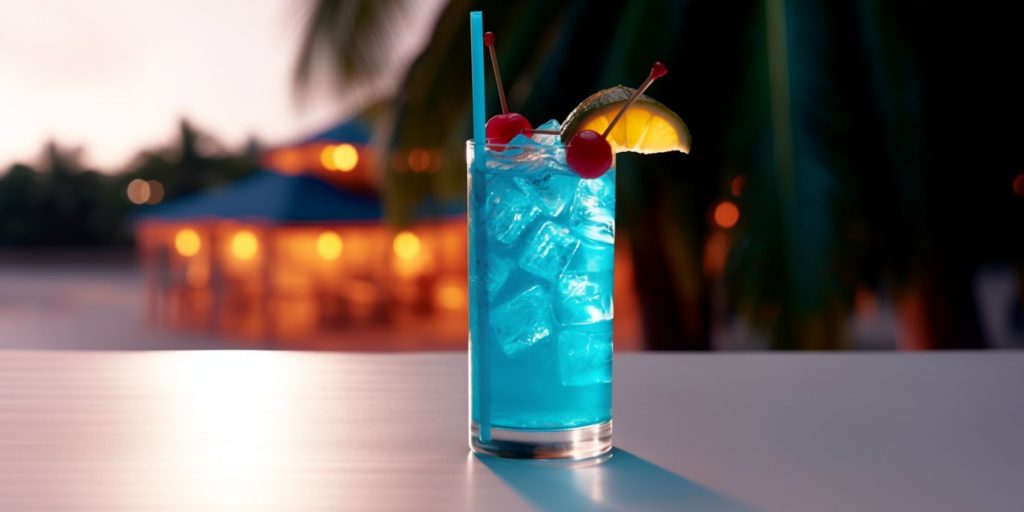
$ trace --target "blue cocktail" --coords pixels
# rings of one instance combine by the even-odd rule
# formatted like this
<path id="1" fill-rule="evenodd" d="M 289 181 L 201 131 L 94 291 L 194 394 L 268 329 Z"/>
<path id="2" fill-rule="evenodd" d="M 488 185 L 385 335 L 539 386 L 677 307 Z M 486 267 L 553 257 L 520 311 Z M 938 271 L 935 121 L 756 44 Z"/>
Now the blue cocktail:
<path id="1" fill-rule="evenodd" d="M 475 450 L 506 456 L 583 458 L 601 454 L 611 447 L 612 341 L 615 210 L 615 173 L 613 169 L 597 179 L 582 179 L 566 165 L 564 148 L 557 136 L 517 136 L 505 146 L 488 146 L 485 166 L 475 166 L 473 146 L 469 142 L 470 328 L 472 359 L 471 385 L 472 445 Z M 480 423 L 488 424 L 490 432 L 481 432 Z M 557 122 L 540 127 L 557 130 Z"/>
<path id="2" fill-rule="evenodd" d="M 614 153 L 624 151 L 651 153 L 690 150 L 689 130 L 673 111 L 642 94 L 655 80 L 667 74 L 667 67 L 656 61 L 640 88 L 613 87 L 591 95 L 567 116 L 564 127 L 554 120 L 534 129 L 527 118 L 509 110 L 502 87 L 492 33 L 483 33 L 481 12 L 470 13 L 474 140 L 467 145 L 469 195 L 470 445 L 474 451 L 508 457 L 580 459 L 599 456 L 611 450 L 612 414 L 612 339 L 615 218 L 615 184 Z M 485 122 L 483 47 L 490 52 L 502 112 Z"/>

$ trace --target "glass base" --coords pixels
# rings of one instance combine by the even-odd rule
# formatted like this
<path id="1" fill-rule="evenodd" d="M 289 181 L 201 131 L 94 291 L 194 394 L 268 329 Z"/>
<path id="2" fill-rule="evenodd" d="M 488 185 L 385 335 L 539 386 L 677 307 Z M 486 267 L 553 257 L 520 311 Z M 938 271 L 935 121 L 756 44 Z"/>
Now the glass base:
<path id="1" fill-rule="evenodd" d="M 475 452 L 505 458 L 532 459 L 558 459 L 579 460 L 597 457 L 609 452 L 612 447 L 612 420 L 601 423 L 572 429 L 547 431 L 521 430 L 492 427 L 490 440 L 486 442 L 480 439 L 478 423 L 473 421 L 470 430 L 470 447 Z"/>

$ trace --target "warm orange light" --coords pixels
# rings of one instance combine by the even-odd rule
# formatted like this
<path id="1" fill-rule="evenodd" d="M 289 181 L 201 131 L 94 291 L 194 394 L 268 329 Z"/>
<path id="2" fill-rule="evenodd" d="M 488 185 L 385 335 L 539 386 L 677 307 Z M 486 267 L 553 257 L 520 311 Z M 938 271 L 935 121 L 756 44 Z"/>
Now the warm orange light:
<path id="1" fill-rule="evenodd" d="M 740 215 L 738 207 L 730 201 L 723 201 L 717 205 L 714 211 L 714 220 L 717 225 L 723 228 L 728 229 L 736 225 L 739 219 Z"/>
<path id="2" fill-rule="evenodd" d="M 464 286 L 457 282 L 447 281 L 449 282 L 441 282 L 438 286 L 436 293 L 436 298 L 439 306 L 444 309 L 453 310 L 461 309 L 465 307 L 467 300 L 467 292 Z"/>
<path id="3" fill-rule="evenodd" d="M 244 229 L 239 231 L 232 237 L 231 246 L 232 254 L 237 258 L 241 260 L 249 260 L 253 258 L 258 251 L 259 244 L 256 235 L 250 230 Z"/>
<path id="4" fill-rule="evenodd" d="M 150 192 L 146 202 L 147 204 L 154 205 L 160 203 L 163 199 L 165 194 L 165 190 L 161 182 L 156 180 L 148 180 L 149 190 Z"/>
<path id="5" fill-rule="evenodd" d="M 280 150 L 273 152 L 270 159 L 273 166 L 278 170 L 285 173 L 296 173 L 302 170 L 305 165 L 305 159 L 302 150 L 289 148 Z"/>
<path id="6" fill-rule="evenodd" d="M 359 153 L 353 145 L 345 143 L 333 147 L 331 157 L 334 169 L 343 172 L 350 172 L 358 165 L 359 159 Z"/>
<path id="7" fill-rule="evenodd" d="M 410 260 L 416 258 L 419 254 L 421 250 L 421 243 L 418 237 L 414 234 L 408 231 L 402 231 L 396 235 L 393 241 L 393 249 L 395 254 L 401 259 Z"/>
<path id="8" fill-rule="evenodd" d="M 318 236 L 316 244 L 316 249 L 319 256 L 325 260 L 329 261 L 338 259 L 342 253 L 344 246 L 342 238 L 336 233 L 332 231 L 325 231 Z"/>
<path id="9" fill-rule="evenodd" d="M 1013 189 L 1016 194 L 1021 197 L 1024 197 L 1024 173 L 1019 173 L 1013 181 Z"/>
<path id="10" fill-rule="evenodd" d="M 201 246 L 201 240 L 198 233 L 192 229 L 187 228 L 178 231 L 175 236 L 174 241 L 174 245 L 177 252 L 184 257 L 192 257 L 199 253 Z"/>
<path id="11" fill-rule="evenodd" d="M 126 192 L 128 199 L 135 204 L 141 204 L 145 203 L 150 199 L 151 193 L 150 183 L 142 179 L 134 179 L 128 184 Z"/>
<path id="12" fill-rule="evenodd" d="M 321 164 L 325 169 L 330 170 L 336 170 L 333 160 L 333 151 L 335 146 L 331 145 L 325 145 L 322 149 L 320 153 L 320 160 Z"/>
<path id="13" fill-rule="evenodd" d="M 429 152 L 423 149 L 417 148 L 409 152 L 408 159 L 408 165 L 411 170 L 415 172 L 421 172 L 426 171 L 430 168 L 431 162 L 431 156 Z"/>

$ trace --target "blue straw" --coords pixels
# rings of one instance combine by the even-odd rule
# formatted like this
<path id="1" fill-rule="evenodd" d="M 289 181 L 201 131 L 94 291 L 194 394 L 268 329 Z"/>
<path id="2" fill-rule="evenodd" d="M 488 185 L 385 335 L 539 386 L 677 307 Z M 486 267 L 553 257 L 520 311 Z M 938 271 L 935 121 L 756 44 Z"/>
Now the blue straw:
<path id="1" fill-rule="evenodd" d="M 486 168 L 485 96 L 484 50 L 482 12 L 473 10 L 470 15 L 473 120 L 474 162 L 471 172 L 471 185 L 474 195 L 480 194 L 486 197 L 484 175 L 475 171 Z M 471 339 L 472 364 L 477 377 L 477 386 L 474 390 L 474 400 L 478 417 L 479 435 L 481 442 L 491 442 L 491 427 L 487 347 L 482 344 L 486 322 L 487 296 L 485 289 L 483 294 L 477 293 L 470 306 L 472 311 L 471 326 L 476 328 L 476 339 Z M 487 259 L 486 248 L 475 229 L 471 229 L 475 239 L 470 241 L 471 250 L 476 251 L 475 260 L 483 263 L 485 267 L 476 270 L 486 272 Z"/>
<path id="2" fill-rule="evenodd" d="M 483 50 L 484 46 L 483 37 L 482 12 L 474 11 L 470 13 L 472 73 L 473 131 L 476 166 L 484 162 L 486 138 L 485 127 L 486 112 L 485 99 L 485 76 Z"/>

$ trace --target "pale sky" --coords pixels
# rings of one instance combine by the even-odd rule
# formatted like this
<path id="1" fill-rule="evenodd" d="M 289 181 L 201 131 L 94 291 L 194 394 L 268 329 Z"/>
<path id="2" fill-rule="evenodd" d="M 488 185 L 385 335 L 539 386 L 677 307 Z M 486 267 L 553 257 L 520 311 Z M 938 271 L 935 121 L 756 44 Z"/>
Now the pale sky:
<path id="1" fill-rule="evenodd" d="M 22 1 L 0 1 L 0 173 L 13 161 L 35 162 L 45 141 L 52 138 L 65 146 L 83 146 L 86 163 L 113 172 L 124 166 L 139 149 L 163 146 L 174 138 L 178 120 L 184 117 L 230 146 L 243 144 L 251 134 L 266 143 L 279 143 L 299 138 L 332 124 L 353 107 L 329 87 L 320 87 L 300 106 L 293 91 L 292 73 L 301 38 L 302 16 L 307 0 L 44 0 Z M 412 30 L 397 60 L 407 62 L 422 42 L 422 30 Z M 439 1 L 423 2 L 415 19 L 430 23 Z"/>

